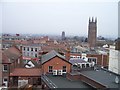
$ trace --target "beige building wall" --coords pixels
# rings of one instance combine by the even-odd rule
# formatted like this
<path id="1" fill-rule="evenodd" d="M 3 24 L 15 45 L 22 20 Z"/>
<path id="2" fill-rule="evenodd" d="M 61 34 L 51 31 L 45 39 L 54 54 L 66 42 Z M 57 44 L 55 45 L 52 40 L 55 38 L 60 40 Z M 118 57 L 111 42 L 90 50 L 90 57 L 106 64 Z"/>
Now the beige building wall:
<path id="1" fill-rule="evenodd" d="M 120 57 L 120 51 L 116 50 L 115 51 L 115 46 L 110 46 L 109 57 L 109 65 L 108 69 L 113 72 L 119 74 L 120 74 L 120 59 L 119 61 Z"/>

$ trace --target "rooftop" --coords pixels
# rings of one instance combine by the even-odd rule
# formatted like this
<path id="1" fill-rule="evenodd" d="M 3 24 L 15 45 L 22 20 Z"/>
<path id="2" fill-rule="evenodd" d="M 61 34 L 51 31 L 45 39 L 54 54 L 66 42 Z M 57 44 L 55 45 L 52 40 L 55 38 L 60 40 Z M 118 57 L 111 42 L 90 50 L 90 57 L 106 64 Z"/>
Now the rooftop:
<path id="1" fill-rule="evenodd" d="M 116 75 L 119 79 L 120 77 L 120 75 L 118 75 L 107 70 L 101 69 L 97 69 L 99 70 L 93 70 L 83 71 L 79 72 L 79 74 L 82 74 L 95 81 L 101 84 L 106 86 L 108 88 L 118 88 L 118 84 L 115 83 L 115 81 Z M 77 74 L 78 74 L 78 73 L 77 73 Z"/>
<path id="2" fill-rule="evenodd" d="M 69 63 L 71 62 L 68 62 L 65 58 L 65 57 L 58 53 L 54 50 L 53 50 L 51 51 L 50 52 L 46 54 L 41 57 L 42 64 L 57 56 L 58 57 L 59 57 Z"/>
<path id="3" fill-rule="evenodd" d="M 47 83 L 49 84 L 50 81 L 52 86 L 54 86 L 50 88 L 55 88 L 53 87 L 58 88 L 85 88 L 89 90 L 93 90 L 94 89 L 90 86 L 80 81 L 72 81 L 62 76 L 59 76 L 47 75 L 48 76 L 44 79 L 48 79 L 45 81 L 49 81 Z"/>

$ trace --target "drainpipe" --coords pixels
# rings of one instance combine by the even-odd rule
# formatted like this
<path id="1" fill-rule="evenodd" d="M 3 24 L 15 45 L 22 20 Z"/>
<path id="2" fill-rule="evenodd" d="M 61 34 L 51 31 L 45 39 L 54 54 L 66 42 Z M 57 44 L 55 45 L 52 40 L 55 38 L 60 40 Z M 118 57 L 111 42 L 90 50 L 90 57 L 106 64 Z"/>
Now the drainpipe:
<path id="1" fill-rule="evenodd" d="M 102 55 L 102 64 L 101 64 L 103 68 L 103 53 Z"/>

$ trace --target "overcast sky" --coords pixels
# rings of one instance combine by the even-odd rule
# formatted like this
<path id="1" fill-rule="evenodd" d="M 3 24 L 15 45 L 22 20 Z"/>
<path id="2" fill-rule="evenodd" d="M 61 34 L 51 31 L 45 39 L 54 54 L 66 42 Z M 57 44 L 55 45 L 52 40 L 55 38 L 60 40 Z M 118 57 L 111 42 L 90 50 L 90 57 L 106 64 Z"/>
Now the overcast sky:
<path id="1" fill-rule="evenodd" d="M 41 34 L 50 34 L 61 35 L 61 32 L 64 31 L 66 32 L 66 35 L 81 36 L 87 36 L 88 34 L 88 25 L 89 17 L 97 17 L 98 22 L 97 25 L 97 36 L 117 37 L 118 35 L 118 0 L 1 0 L 0 7 L 0 24 L 2 32 L 3 33 L 22 33 Z"/>

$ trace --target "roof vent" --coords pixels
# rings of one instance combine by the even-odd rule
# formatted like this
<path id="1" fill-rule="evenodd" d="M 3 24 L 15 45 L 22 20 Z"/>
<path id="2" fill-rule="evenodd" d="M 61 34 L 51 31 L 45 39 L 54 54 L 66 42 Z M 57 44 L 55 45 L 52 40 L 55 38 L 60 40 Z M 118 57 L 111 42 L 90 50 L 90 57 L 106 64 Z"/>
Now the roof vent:
<path id="1" fill-rule="evenodd" d="M 119 80 L 118 76 L 116 76 L 115 81 L 116 84 L 120 83 L 119 82 Z"/>

